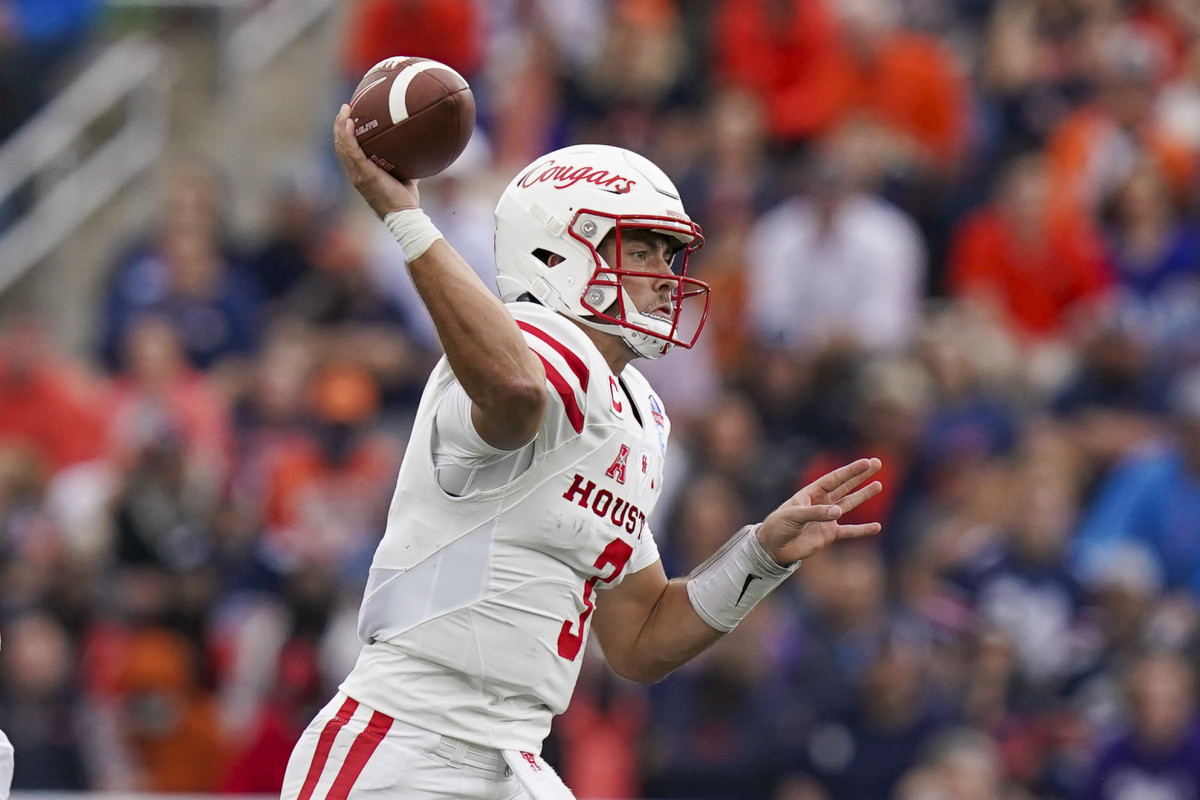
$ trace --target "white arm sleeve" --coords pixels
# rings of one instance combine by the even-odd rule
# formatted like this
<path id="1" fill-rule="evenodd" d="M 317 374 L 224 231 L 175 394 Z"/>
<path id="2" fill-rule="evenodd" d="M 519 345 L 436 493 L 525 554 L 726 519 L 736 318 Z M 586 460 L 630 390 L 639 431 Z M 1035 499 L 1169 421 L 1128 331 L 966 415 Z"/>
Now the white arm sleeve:
<path id="1" fill-rule="evenodd" d="M 455 496 L 464 496 L 470 493 L 503 486 L 524 472 L 531 463 L 533 454 L 533 441 L 518 450 L 507 451 L 497 448 L 485 442 L 475 429 L 471 416 L 472 402 L 461 385 L 455 382 L 447 390 L 441 399 L 434 424 L 433 459 L 438 482 L 444 491 Z"/>
<path id="2" fill-rule="evenodd" d="M 730 632 L 768 594 L 794 572 L 800 564 L 780 565 L 774 562 L 762 547 L 756 535 L 761 523 L 742 528 L 719 550 L 690 574 L 686 586 L 691 603 L 697 614 L 711 627 L 722 632 Z"/>

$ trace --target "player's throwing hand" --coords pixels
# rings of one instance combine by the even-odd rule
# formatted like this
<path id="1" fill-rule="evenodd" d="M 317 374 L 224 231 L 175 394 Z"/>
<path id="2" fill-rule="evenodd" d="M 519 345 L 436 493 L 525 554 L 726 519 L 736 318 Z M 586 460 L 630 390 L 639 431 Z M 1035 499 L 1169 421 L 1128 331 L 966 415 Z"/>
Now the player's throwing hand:
<path id="1" fill-rule="evenodd" d="M 419 197 L 416 181 L 397 179 L 368 159 L 355 137 L 349 105 L 343 104 L 335 119 L 333 132 L 335 152 L 353 186 L 381 219 L 395 211 L 419 207 Z"/>
<path id="2" fill-rule="evenodd" d="M 767 517 L 756 534 L 764 549 L 778 564 L 787 565 L 808 557 L 835 540 L 860 537 L 877 533 L 882 529 L 878 522 L 846 525 L 839 522 L 841 517 L 881 491 L 883 487 L 878 480 L 862 485 L 879 471 L 882 462 L 876 458 L 864 458 L 829 472 L 801 489 Z"/>

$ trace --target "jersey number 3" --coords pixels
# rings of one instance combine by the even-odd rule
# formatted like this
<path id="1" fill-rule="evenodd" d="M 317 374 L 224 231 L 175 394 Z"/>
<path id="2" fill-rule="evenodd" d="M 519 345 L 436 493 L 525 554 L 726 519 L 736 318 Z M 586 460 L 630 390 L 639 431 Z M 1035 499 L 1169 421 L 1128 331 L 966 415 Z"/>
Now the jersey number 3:
<path id="1" fill-rule="evenodd" d="M 610 583 L 620 574 L 634 553 L 632 547 L 621 539 L 615 539 L 609 543 L 595 561 L 593 566 L 602 570 L 610 565 L 614 568 L 608 576 L 594 575 L 585 582 L 583 594 L 584 609 L 580 615 L 578 622 L 578 631 L 573 634 L 571 620 L 564 621 L 558 639 L 558 654 L 571 662 L 577 657 L 583 643 L 587 620 L 594 610 L 593 593 L 597 582 Z"/>

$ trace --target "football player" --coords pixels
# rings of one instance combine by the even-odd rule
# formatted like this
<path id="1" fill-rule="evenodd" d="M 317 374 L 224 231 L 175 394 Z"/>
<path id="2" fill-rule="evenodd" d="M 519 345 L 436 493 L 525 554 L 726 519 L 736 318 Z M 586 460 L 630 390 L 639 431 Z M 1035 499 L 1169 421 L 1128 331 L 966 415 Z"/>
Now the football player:
<path id="1" fill-rule="evenodd" d="M 879 524 L 842 525 L 837 519 L 879 491 L 877 459 L 862 459 L 826 474 L 786 501 L 760 524 L 746 527 L 688 577 L 668 581 L 647 521 L 661 492 L 670 424 L 659 398 L 630 362 L 694 344 L 707 312 L 709 288 L 688 274 L 688 260 L 704 241 L 667 176 L 647 159 L 620 148 L 586 144 L 552 152 L 517 173 L 495 207 L 498 300 L 421 212 L 416 184 L 394 179 L 361 154 L 345 106 L 334 123 L 335 150 L 352 183 L 402 246 L 415 286 L 432 316 L 445 354 L 428 381 L 415 420 L 382 540 L 375 554 L 359 616 L 362 653 L 337 694 L 306 730 L 293 752 L 282 793 L 284 800 L 343 800 L 369 791 L 404 798 L 568 798 L 572 796 L 539 754 L 553 716 L 566 709 L 592 628 L 608 662 L 618 674 L 636 681 L 655 681 L 714 643 L 811 554 L 837 539 L 874 534 Z"/>

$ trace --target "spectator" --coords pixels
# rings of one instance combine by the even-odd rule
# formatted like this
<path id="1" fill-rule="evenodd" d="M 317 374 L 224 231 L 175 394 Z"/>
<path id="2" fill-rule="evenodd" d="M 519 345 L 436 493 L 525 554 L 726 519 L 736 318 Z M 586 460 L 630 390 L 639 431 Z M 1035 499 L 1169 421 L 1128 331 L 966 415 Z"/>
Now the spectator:
<path id="1" fill-rule="evenodd" d="M 1094 475 L 1104 474 L 1115 463 L 1160 435 L 1168 385 L 1165 368 L 1157 363 L 1155 350 L 1146 332 L 1132 320 L 1119 317 L 1116 311 L 1111 317 L 1098 319 L 1084 330 L 1077 349 L 1078 363 L 1074 373 L 1050 404 L 1050 410 L 1087 460 Z"/>
<path id="2" fill-rule="evenodd" d="M 197 370 L 188 362 L 179 333 L 167 318 L 148 314 L 128 327 L 123 347 L 122 370 L 115 378 L 110 411 L 109 444 L 111 458 L 120 468 L 137 461 L 143 448 L 170 441 L 181 450 L 183 477 L 199 497 L 212 498 L 224 484 L 230 468 L 233 446 L 228 402 L 207 375 Z"/>
<path id="3" fill-rule="evenodd" d="M 903 348 L 914 331 L 925 265 L 923 245 L 913 221 L 900 210 L 864 191 L 856 182 L 850 153 L 837 149 L 842 142 L 832 142 L 829 151 L 808 162 L 810 193 L 793 196 L 764 215 L 750 232 L 748 256 L 748 305 L 753 311 L 759 341 L 781 344 L 813 358 L 830 349 L 861 353 Z"/>
<path id="4" fill-rule="evenodd" d="M 862 114 L 879 122 L 896 160 L 892 169 L 901 173 L 908 171 L 944 177 L 952 175 L 966 144 L 967 105 L 964 69 L 955 52 L 933 36 L 905 29 L 897 4 L 881 0 L 843 0 L 836 4 L 842 38 L 851 62 L 849 84 L 844 114 Z"/>
<path id="5" fill-rule="evenodd" d="M 487 4 L 488 57 L 481 83 L 487 99 L 484 103 L 492 112 L 487 114 L 495 154 L 494 165 L 501 174 L 517 169 L 545 152 L 560 141 L 565 75 L 581 71 L 598 56 L 607 38 L 607 4 L 601 0 L 525 0 L 524 2 Z"/>
<path id="6" fill-rule="evenodd" d="M 750 90 L 761 98 L 766 113 L 768 129 L 773 141 L 788 143 L 815 138 L 831 127 L 840 109 L 838 103 L 844 68 L 836 17 L 827 2 L 802 2 L 774 3 L 758 0 L 750 3 L 726 0 L 718 5 L 712 24 L 716 77 L 723 83 Z M 805 69 L 796 69 L 796 64 L 805 64 Z"/>
<path id="7" fill-rule="evenodd" d="M 382 393 L 380 400 L 390 410 L 414 406 L 422 377 L 430 367 L 432 350 L 419 344 L 410 313 L 376 278 L 380 271 L 372 261 L 370 234 L 360 228 L 365 218 L 349 214 L 327 232 L 318 260 L 319 269 L 298 283 L 281 306 L 285 314 L 315 328 L 330 358 L 348 360 L 365 369 Z M 386 267 L 396 269 L 401 266 L 392 261 Z M 437 347 L 435 338 L 429 348 Z"/>
<path id="8" fill-rule="evenodd" d="M 476 5 L 468 0 L 356 0 L 352 3 L 344 37 L 343 69 L 351 84 L 355 84 L 376 63 L 392 56 L 415 53 L 446 64 L 470 79 L 482 64 L 481 23 Z"/>
<path id="9" fill-rule="evenodd" d="M 212 169 L 201 163 L 184 163 L 172 169 L 165 181 L 162 216 L 155 230 L 120 257 L 112 270 L 100 320 L 99 353 L 106 366 L 115 371 L 119 367 L 120 349 L 126 329 L 144 313 L 157 313 L 169 318 L 179 333 L 191 364 L 206 371 L 222 365 L 236 373 L 241 361 L 257 344 L 258 324 L 256 318 L 261 301 L 261 290 L 231 253 L 223 228 L 222 188 Z"/>
<path id="10" fill-rule="evenodd" d="M 778 672 L 788 685 L 785 701 L 779 705 L 781 745 L 795 755 L 805 749 L 816 722 L 845 712 L 855 706 L 855 692 L 893 638 L 902 635 L 906 640 L 923 641 L 930 633 L 923 621 L 888 603 L 887 569 L 879 547 L 873 544 L 844 548 L 836 556 L 808 561 L 805 566 L 810 568 L 803 587 L 782 597 L 788 604 L 788 614 L 783 620 L 773 650 Z"/>
<path id="11" fill-rule="evenodd" d="M 853 704 L 819 720 L 796 761 L 789 764 L 792 774 L 780 794 L 783 798 L 801 800 L 832 798 L 843 800 L 872 800 L 883 797 L 892 797 L 903 776 L 941 723 L 936 699 L 924 682 L 924 665 L 920 648 L 896 639 L 885 644 L 856 682 Z"/>
<path id="12" fill-rule="evenodd" d="M 1159 446 L 1135 453 L 1119 464 L 1099 488 L 1086 513 L 1076 541 L 1077 567 L 1086 578 L 1103 565 L 1107 552 L 1127 542 L 1141 543 L 1153 554 L 1184 631 L 1194 630 L 1198 617 L 1197 593 L 1200 589 L 1200 373 L 1190 372 L 1176 379 L 1168 401 L 1170 425 L 1168 438 Z"/>
<path id="13" fill-rule="evenodd" d="M 1004 333 L 962 304 L 945 303 L 926 308 L 915 348 L 915 356 L 924 367 L 931 383 L 931 398 L 922 435 L 919 455 L 924 473 L 923 507 L 932 507 L 963 492 L 964 484 L 977 478 L 1006 457 L 1015 444 L 1022 421 L 1018 408 L 1023 396 L 1019 382 L 1013 379 L 1017 364 L 1014 343 Z M 904 537 L 917 538 L 907 523 L 926 526 L 929 520 L 922 518 L 901 520 Z"/>
<path id="14" fill-rule="evenodd" d="M 697 54 L 687 47 L 681 10 L 676 0 L 655 0 L 634 2 L 620 0 L 607 4 L 603 40 L 600 50 L 578 69 L 571 72 L 565 102 L 571 136 L 579 140 L 600 139 L 645 153 L 654 140 L 659 112 L 693 102 L 694 83 L 701 65 L 697 63 Z M 628 135 L 640 130 L 644 135 Z"/>
<path id="15" fill-rule="evenodd" d="M 1200 731 L 1197 727 L 1195 681 L 1191 665 L 1179 655 L 1171 652 L 1156 652 L 1146 656 L 1135 665 L 1127 680 L 1128 723 L 1120 729 L 1109 731 L 1115 737 L 1099 750 L 1078 796 L 1082 800 L 1131 800 L 1151 793 L 1167 800 L 1183 800 L 1200 796 Z"/>
<path id="16" fill-rule="evenodd" d="M 50 473 L 100 456 L 104 450 L 103 384 L 57 351 L 50 341 L 46 323 L 32 316 L 19 316 L 9 319 L 0 333 L 0 446 L 28 447 Z"/>
<path id="17" fill-rule="evenodd" d="M 796 474 L 801 454 L 766 438 L 758 412 L 745 396 L 736 392 L 727 392 L 707 403 L 707 413 L 699 422 L 693 435 L 697 467 L 722 476 L 735 487 L 751 518 L 756 517 L 771 504 L 770 498 L 784 496 L 791 485 L 791 476 Z M 680 536 L 695 536 L 689 526 L 680 526 Z"/>
<path id="18" fill-rule="evenodd" d="M 752 799 L 771 797 L 778 778 L 779 754 L 778 726 L 785 715 L 787 687 L 770 673 L 769 663 L 762 658 L 776 605 L 770 602 L 759 606 L 760 613 L 697 661 L 654 690 L 651 728 L 647 732 L 645 797 L 721 800 L 734 797 Z"/>
<path id="19" fill-rule="evenodd" d="M 377 532 L 386 515 L 392 487 L 391 477 L 401 457 L 396 442 L 373 426 L 379 407 L 379 390 L 369 373 L 352 364 L 331 364 L 320 370 L 309 387 L 313 423 L 308 436 L 293 438 L 280 445 L 267 467 L 263 501 L 269 547 L 286 570 L 321 564 L 336 565 L 348 579 L 365 578 L 369 557 L 377 542 Z"/>
<path id="20" fill-rule="evenodd" d="M 896 800 L 999 800 L 1017 800 L 1028 796 L 1025 792 L 1015 791 L 1004 779 L 1000 755 L 995 745 L 984 733 L 968 728 L 951 728 L 939 734 L 930 741 L 916 766 L 902 779 L 895 795 Z"/>
<path id="21" fill-rule="evenodd" d="M 901 524 L 922 487 L 928 466 L 922 461 L 922 440 L 933 400 L 932 385 L 928 374 L 920 362 L 906 357 L 882 355 L 858 366 L 854 372 L 852 388 L 843 400 L 842 412 L 847 436 L 844 441 L 834 441 L 817 450 L 798 473 L 794 483 L 800 484 L 821 472 L 839 458 L 862 452 L 878 452 L 888 454 L 881 472 L 886 473 L 886 488 L 864 504 L 867 510 L 855 509 L 855 513 L 886 521 L 890 535 L 881 539 L 880 546 L 891 564 L 912 542 L 903 537 L 909 528 Z"/>
<path id="22" fill-rule="evenodd" d="M 202 792 L 215 790 L 222 756 L 222 745 L 211 698 L 195 679 L 190 646 L 177 634 L 162 629 L 138 631 L 130 640 L 117 672 L 117 688 L 123 695 L 122 728 L 141 775 L 140 789 L 155 792 Z"/>
<path id="23" fill-rule="evenodd" d="M 975 93 L 986 139 L 980 183 L 994 175 L 993 167 L 1026 151 L 1042 149 L 1062 118 L 1090 97 L 1095 76 L 1088 44 L 1106 23 L 1101 6 L 1086 7 L 1079 4 L 1045 3 L 1034 0 L 1003 0 L 991 4 L 990 14 L 983 31 L 980 64 Z"/>
<path id="24" fill-rule="evenodd" d="M 269 657 L 274 670 L 260 696 L 239 695 L 234 699 L 248 706 L 234 710 L 238 716 L 245 718 L 244 728 L 231 730 L 227 725 L 225 731 L 231 739 L 228 758 L 220 788 L 222 792 L 247 794 L 277 792 L 282 784 L 290 753 L 311 716 L 319 708 L 326 689 L 322 682 L 318 654 L 313 638 L 318 632 L 304 630 L 302 623 L 278 648 L 262 647 L 262 642 L 245 642 L 246 649 Z M 249 635 L 261 634 L 262 629 L 256 626 L 247 629 Z"/>
<path id="25" fill-rule="evenodd" d="M 879 122 L 892 146 L 888 149 L 909 166 L 943 172 L 952 168 L 965 143 L 966 101 L 963 72 L 952 53 L 933 37 L 903 29 L 896 5 L 868 0 L 849 2 L 722 3 L 714 20 L 718 75 L 733 84 L 753 90 L 764 99 L 773 140 L 789 145 L 818 139 L 848 119 L 862 114 Z"/>
<path id="26" fill-rule="evenodd" d="M 222 255 L 215 242 L 199 231 L 177 230 L 168 233 L 161 243 L 161 250 L 146 257 L 139 264 L 156 275 L 140 275 L 137 296 L 126 294 L 120 289 L 111 298 L 106 339 L 111 347 L 123 338 L 130 325 L 146 314 L 159 314 L 170 320 L 182 341 L 187 358 L 194 367 L 209 370 L 221 365 L 230 366 L 248 355 L 256 345 L 257 333 L 256 316 L 260 298 L 257 288 L 237 266 Z M 155 276 L 162 281 L 159 291 L 151 289 Z"/>
<path id="27" fill-rule="evenodd" d="M 262 289 L 269 308 L 275 306 L 300 282 L 318 269 L 319 252 L 333 215 L 332 201 L 333 189 L 315 165 L 307 165 L 279 179 L 274 188 L 270 210 L 271 218 L 264 236 L 249 251 L 246 257 L 246 270 Z"/>
<path id="28" fill-rule="evenodd" d="M 598 648 L 587 654 L 571 704 L 554 728 L 561 745 L 561 773 L 578 800 L 608 800 L 643 796 L 641 786 L 646 757 L 640 744 L 646 736 L 645 728 L 649 712 L 646 694 L 636 687 L 616 677 L 608 668 Z"/>
<path id="29" fill-rule="evenodd" d="M 1027 352 L 1035 345 L 1049 343 L 1069 334 L 1072 316 L 1103 296 L 1111 281 L 1097 230 L 1089 219 L 1056 207 L 1051 203 L 1043 158 L 1037 155 L 1027 155 L 1016 158 L 1005 167 L 990 203 L 962 219 L 954 234 L 947 271 L 948 294 L 979 307 L 1022 343 Z"/>
<path id="30" fill-rule="evenodd" d="M 0 5 L 0 101 L 0 141 L 4 140 L 48 100 L 67 67 L 87 42 L 100 10 L 99 0 L 5 0 Z"/>
<path id="31" fill-rule="evenodd" d="M 1168 368 L 1186 362 L 1196 354 L 1195 336 L 1200 329 L 1200 224 L 1186 210 L 1172 191 L 1160 166 L 1152 159 L 1144 158 L 1135 165 L 1114 192 L 1108 205 L 1108 249 L 1117 284 L 1114 313 L 1127 317 L 1155 352 L 1157 365 Z"/>
<path id="32" fill-rule="evenodd" d="M 12 788 L 19 790 L 84 790 L 90 787 L 83 746 L 83 721 L 78 712 L 79 700 L 74 671 L 75 651 L 67 632 L 59 621 L 43 611 L 32 611 L 19 616 L 6 626 L 5 671 L 5 688 L 0 697 L 0 717 L 17 753 Z"/>
<path id="33" fill-rule="evenodd" d="M 1096 56 L 1099 90 L 1097 101 L 1083 105 L 1062 119 L 1052 132 L 1046 145 L 1052 179 L 1051 192 L 1057 203 L 1079 206 L 1091 212 L 1100 207 L 1141 158 L 1150 157 L 1161 169 L 1177 202 L 1194 201 L 1194 183 L 1197 173 L 1196 155 L 1182 142 L 1168 135 L 1156 122 L 1151 112 L 1165 66 L 1162 44 L 1155 38 L 1129 24 L 1116 24 L 1091 39 L 1099 50 Z"/>
<path id="34" fill-rule="evenodd" d="M 1080 673 L 1090 654 L 1089 643 L 1095 640 L 1095 632 L 1088 623 L 1084 591 L 1068 568 L 1067 551 L 1079 502 L 1082 474 L 1060 442 L 1040 443 L 1034 440 L 1027 443 L 1016 465 L 1014 480 L 1005 488 L 1010 514 L 1005 523 L 1005 535 L 952 577 L 952 590 L 974 618 L 974 626 L 1005 635 L 1015 647 L 1015 677 L 1023 692 L 1009 697 L 1008 702 L 1020 708 L 1051 709 L 1071 679 Z"/>
<path id="35" fill-rule="evenodd" d="M 105 601 L 83 633 L 81 682 L 85 689 L 88 727 L 101 733 L 88 741 L 95 784 L 115 790 L 195 792 L 214 791 L 224 750 L 211 690 L 201 681 L 207 670 L 196 637 L 200 632 L 185 622 L 188 589 L 181 577 L 149 563 L 121 567 L 109 578 Z"/>
<path id="36" fill-rule="evenodd" d="M 1109 549 L 1103 560 L 1089 574 L 1086 589 L 1100 635 L 1092 662 L 1071 691 L 1072 702 L 1077 707 L 1091 738 L 1095 739 L 1098 731 L 1121 724 L 1124 718 L 1125 692 L 1120 682 L 1148 651 L 1160 649 L 1178 639 L 1171 603 L 1162 603 L 1162 576 L 1155 557 L 1145 545 L 1129 542 Z"/>

